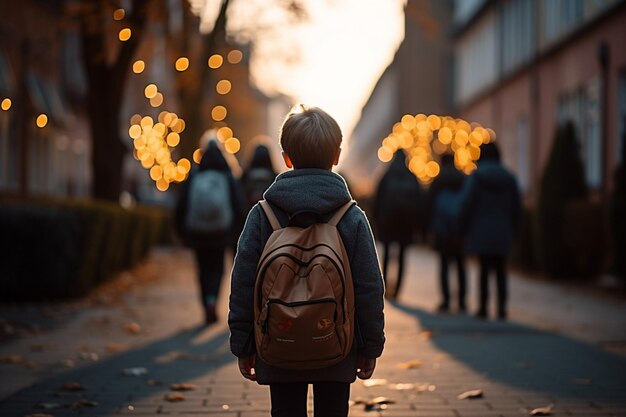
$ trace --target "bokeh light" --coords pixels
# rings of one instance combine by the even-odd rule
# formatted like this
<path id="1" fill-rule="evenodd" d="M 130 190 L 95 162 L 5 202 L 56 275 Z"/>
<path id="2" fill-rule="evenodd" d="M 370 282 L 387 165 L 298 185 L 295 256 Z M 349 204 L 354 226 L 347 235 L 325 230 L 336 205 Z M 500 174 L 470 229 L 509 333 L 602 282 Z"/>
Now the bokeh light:
<path id="1" fill-rule="evenodd" d="M 145 62 L 142 60 L 138 60 L 133 63 L 132 69 L 135 74 L 139 74 L 143 72 L 145 69 Z"/>
<path id="2" fill-rule="evenodd" d="M 218 94 L 223 95 L 227 94 L 231 91 L 232 85 L 230 81 L 228 80 L 220 80 L 216 85 L 216 90 Z"/>
<path id="3" fill-rule="evenodd" d="M 163 104 L 164 98 L 163 94 L 159 92 L 157 92 L 155 96 L 150 99 L 150 105 L 155 108 L 160 106 Z"/>
<path id="4" fill-rule="evenodd" d="M 178 145 L 180 142 L 180 136 L 179 134 L 175 132 L 172 132 L 167 135 L 167 143 L 170 147 L 174 147 Z"/>
<path id="5" fill-rule="evenodd" d="M 144 92 L 145 96 L 147 99 L 151 99 L 155 97 L 157 95 L 158 91 L 158 89 L 156 85 L 154 84 L 149 84 L 145 87 Z"/>
<path id="6" fill-rule="evenodd" d="M 227 114 L 227 110 L 224 106 L 220 105 L 218 105 L 213 108 L 211 112 L 211 115 L 214 121 L 222 121 L 226 118 Z"/>
<path id="7" fill-rule="evenodd" d="M 119 40 L 124 42 L 129 40 L 131 37 L 132 33 L 130 28 L 124 28 L 120 30 L 118 36 Z"/>
<path id="8" fill-rule="evenodd" d="M 12 106 L 12 102 L 10 98 L 5 98 L 1 101 L 0 106 L 0 108 L 4 111 L 8 111 L 11 107 Z"/>
<path id="9" fill-rule="evenodd" d="M 200 164 L 202 157 L 203 153 L 202 149 L 198 148 L 193 153 L 193 159 L 194 163 L 199 164 Z"/>
<path id="10" fill-rule="evenodd" d="M 240 63 L 243 57 L 243 53 L 239 50 L 234 49 L 230 51 L 227 56 L 227 59 L 229 63 L 234 64 Z"/>
<path id="11" fill-rule="evenodd" d="M 223 143 L 224 142 L 230 138 L 233 137 L 233 132 L 231 128 L 225 126 L 218 129 L 216 135 L 219 141 Z"/>
<path id="12" fill-rule="evenodd" d="M 113 13 L 113 16 L 114 20 L 119 21 L 124 19 L 125 15 L 125 10 L 121 8 L 117 8 Z"/>
<path id="13" fill-rule="evenodd" d="M 137 124 L 133 124 L 129 129 L 129 134 L 130 138 L 134 139 L 138 139 L 141 135 L 142 131 L 141 126 Z"/>
<path id="14" fill-rule="evenodd" d="M 223 58 L 222 56 L 218 54 L 214 54 L 209 58 L 208 62 L 208 66 L 213 69 L 216 69 L 222 66 L 223 62 Z"/>
<path id="15" fill-rule="evenodd" d="M 39 115 L 36 120 L 36 124 L 39 128 L 43 128 L 47 125 L 48 121 L 48 117 L 47 115 L 42 113 L 42 114 Z"/>
<path id="16" fill-rule="evenodd" d="M 187 70 L 189 66 L 189 59 L 186 57 L 181 57 L 176 60 L 175 65 L 176 70 L 180 72 Z"/>
<path id="17" fill-rule="evenodd" d="M 225 149 L 228 153 L 233 154 L 237 153 L 240 149 L 241 145 L 240 146 L 240 141 L 236 138 L 235 137 L 231 137 L 226 141 L 224 145 Z"/>

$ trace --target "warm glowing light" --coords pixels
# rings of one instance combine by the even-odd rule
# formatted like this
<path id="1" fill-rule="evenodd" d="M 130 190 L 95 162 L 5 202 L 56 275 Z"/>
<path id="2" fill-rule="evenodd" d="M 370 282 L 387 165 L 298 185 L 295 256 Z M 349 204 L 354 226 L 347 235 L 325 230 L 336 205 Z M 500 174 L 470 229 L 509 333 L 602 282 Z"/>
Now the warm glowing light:
<path id="1" fill-rule="evenodd" d="M 223 58 L 222 56 L 218 54 L 214 54 L 209 58 L 208 62 L 208 66 L 213 69 L 216 69 L 222 66 L 223 62 Z"/>
<path id="2" fill-rule="evenodd" d="M 156 123 L 153 128 L 153 132 L 157 134 L 158 136 L 162 137 L 165 135 L 167 127 L 166 129 L 166 127 L 163 123 L 159 122 L 160 123 Z"/>
<path id="3" fill-rule="evenodd" d="M 468 135 L 466 131 L 464 130 L 458 130 L 455 135 L 454 139 L 456 143 L 460 146 L 465 146 L 468 142 Z"/>
<path id="4" fill-rule="evenodd" d="M 227 58 L 228 62 L 232 64 L 236 64 L 242 61 L 243 55 L 241 51 L 239 50 L 232 50 L 228 53 Z"/>
<path id="5" fill-rule="evenodd" d="M 37 117 L 36 122 L 36 123 L 39 128 L 42 128 L 46 126 L 48 122 L 48 118 L 46 114 L 41 114 Z"/>
<path id="6" fill-rule="evenodd" d="M 231 90 L 232 86 L 230 81 L 228 80 L 221 80 L 216 84 L 216 89 L 217 93 L 223 95 L 228 94 Z"/>
<path id="7" fill-rule="evenodd" d="M 153 126 L 154 122 L 151 116 L 146 116 L 142 118 L 140 122 L 141 127 L 145 129 L 149 127 L 151 128 Z"/>
<path id="8" fill-rule="evenodd" d="M 433 178 L 434 178 L 439 174 L 440 170 L 440 166 L 434 161 L 429 161 L 425 166 L 425 172 L 428 177 Z"/>
<path id="9" fill-rule="evenodd" d="M 470 145 L 468 148 L 469 154 L 470 154 L 470 158 L 474 161 L 478 160 L 480 157 L 481 152 L 479 147 L 474 145 Z"/>
<path id="10" fill-rule="evenodd" d="M 225 149 L 228 153 L 233 154 L 237 153 L 240 149 L 241 145 L 240 146 L 240 141 L 236 138 L 235 137 L 231 137 L 224 143 Z"/>
<path id="11" fill-rule="evenodd" d="M 157 181 L 162 178 L 163 173 L 163 169 L 162 168 L 160 165 L 154 165 L 150 170 L 150 176 L 152 180 Z"/>
<path id="12" fill-rule="evenodd" d="M 439 141 L 443 144 L 450 144 L 452 140 L 452 132 L 450 128 L 446 127 L 442 127 L 438 132 L 438 137 Z"/>
<path id="13" fill-rule="evenodd" d="M 199 148 L 195 150 L 193 154 L 193 159 L 194 163 L 199 164 L 200 164 L 202 157 L 203 153 L 202 149 Z"/>
<path id="14" fill-rule="evenodd" d="M 217 130 L 216 136 L 220 142 L 224 142 L 233 136 L 233 132 L 231 128 L 227 127 L 222 127 Z"/>
<path id="15" fill-rule="evenodd" d="M 488 134 L 488 140 L 487 140 L 483 143 L 487 143 L 492 142 L 496 140 L 496 134 L 494 130 L 490 128 L 488 128 L 484 130 L 486 130 Z"/>
<path id="16" fill-rule="evenodd" d="M 138 74 L 142 73 L 145 69 L 145 62 L 142 60 L 138 60 L 133 63 L 132 69 L 134 73 Z"/>
<path id="17" fill-rule="evenodd" d="M 438 130 L 441 126 L 441 119 L 439 116 L 435 115 L 429 115 L 427 118 L 427 122 L 431 130 Z"/>
<path id="18" fill-rule="evenodd" d="M 181 133 L 183 132 L 186 126 L 186 124 L 183 119 L 178 118 L 174 124 L 173 122 L 173 126 L 170 126 L 173 131 L 180 134 Z"/>
<path id="19" fill-rule="evenodd" d="M 128 41 L 131 37 L 131 35 L 132 33 L 130 28 L 124 28 L 120 30 L 118 36 L 120 41 L 124 41 L 122 42 Z"/>
<path id="20" fill-rule="evenodd" d="M 180 142 L 180 138 L 179 134 L 175 132 L 172 132 L 167 135 L 167 143 L 170 147 L 174 147 L 178 145 Z"/>
<path id="21" fill-rule="evenodd" d="M 0 108 L 5 111 L 8 111 L 11 107 L 12 103 L 11 99 L 7 98 L 4 98 L 0 104 Z"/>
<path id="22" fill-rule="evenodd" d="M 135 139 L 139 138 L 141 135 L 142 131 L 141 126 L 137 124 L 133 124 L 129 129 L 129 134 L 130 138 Z"/>
<path id="23" fill-rule="evenodd" d="M 416 125 L 416 121 L 414 117 L 409 114 L 407 114 L 401 117 L 401 124 L 404 129 L 408 131 L 409 130 L 413 129 Z"/>
<path id="24" fill-rule="evenodd" d="M 478 129 L 474 129 L 470 135 L 469 137 L 469 141 L 471 145 L 477 146 L 477 147 L 481 145 L 483 140 L 483 136 L 482 135 Z"/>
<path id="25" fill-rule="evenodd" d="M 166 191 L 169 187 L 169 182 L 163 178 L 160 178 L 160 179 L 156 181 L 156 186 L 158 190 L 162 192 Z"/>
<path id="26" fill-rule="evenodd" d="M 150 100 L 150 105 L 155 108 L 160 106 L 163 104 L 164 98 L 163 94 L 159 92 L 157 92 L 157 94 L 153 97 Z"/>
<path id="27" fill-rule="evenodd" d="M 161 123 L 165 125 L 167 125 L 165 122 L 165 117 L 170 113 L 166 111 L 161 111 L 158 116 L 158 121 Z"/>
<path id="28" fill-rule="evenodd" d="M 382 146 L 378 151 L 378 156 L 379 160 L 385 163 L 390 162 L 393 156 L 393 150 L 390 148 L 386 146 Z"/>
<path id="29" fill-rule="evenodd" d="M 156 85 L 154 84 L 149 84 L 145 87 L 144 92 L 145 96 L 147 99 L 151 99 L 155 97 L 157 95 L 158 91 L 158 89 Z"/>
<path id="30" fill-rule="evenodd" d="M 189 59 L 186 57 L 181 57 L 176 60 L 175 67 L 177 71 L 181 72 L 187 70 L 189 66 Z"/>
<path id="31" fill-rule="evenodd" d="M 183 158 L 177 162 L 177 169 L 184 174 L 186 174 L 190 171 L 191 167 L 191 163 L 187 158 Z"/>
<path id="32" fill-rule="evenodd" d="M 227 110 L 224 106 L 218 105 L 213 108 L 211 113 L 213 120 L 218 121 L 222 121 L 226 118 L 227 114 Z"/>
<path id="33" fill-rule="evenodd" d="M 140 114 L 134 114 L 130 119 L 130 123 L 131 125 L 136 124 L 140 124 L 142 118 Z"/>
<path id="34" fill-rule="evenodd" d="M 462 131 L 468 134 L 471 132 L 471 128 L 470 124 L 466 121 L 464 120 L 458 119 L 456 124 L 456 128 L 458 131 Z"/>
<path id="35" fill-rule="evenodd" d="M 114 10 L 113 16 L 114 20 L 119 21 L 125 18 L 125 10 L 121 8 Z"/>
<path id="36" fill-rule="evenodd" d="M 142 157 L 141 162 L 142 166 L 146 169 L 149 169 L 154 165 L 155 159 L 151 154 L 147 153 L 148 154 L 144 154 L 143 159 Z"/>

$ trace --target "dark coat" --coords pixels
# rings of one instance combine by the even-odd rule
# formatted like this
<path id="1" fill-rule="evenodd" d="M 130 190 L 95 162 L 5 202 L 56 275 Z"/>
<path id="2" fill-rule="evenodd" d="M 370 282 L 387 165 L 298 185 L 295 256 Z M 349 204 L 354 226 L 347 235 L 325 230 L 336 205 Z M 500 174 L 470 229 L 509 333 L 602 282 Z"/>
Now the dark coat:
<path id="1" fill-rule="evenodd" d="M 370 358 L 380 357 L 384 343 L 384 287 L 373 238 L 368 221 L 363 211 L 356 205 L 349 209 L 337 226 L 348 255 L 354 283 L 356 330 L 354 347 L 350 355 L 338 364 L 324 369 L 309 371 L 292 371 L 275 368 L 263 363 L 257 356 L 256 371 L 259 383 L 332 381 L 351 382 L 355 380 L 357 353 Z M 230 341 L 231 351 L 238 357 L 246 357 L 255 352 L 253 328 L 254 313 L 253 308 L 253 297 L 257 264 L 264 246 L 273 231 L 261 207 L 257 203 L 250 212 L 239 241 L 231 281 L 230 308 L 228 320 L 231 333 Z M 287 223 L 287 215 L 306 210 L 318 212 L 328 220 L 336 210 L 351 199 L 344 180 L 337 174 L 321 169 L 300 169 L 281 173 L 265 194 L 265 198 L 273 207 L 282 225 Z"/>
<path id="2" fill-rule="evenodd" d="M 391 165 L 380 181 L 375 194 L 373 209 L 376 229 L 376 238 L 384 243 L 397 242 L 403 244 L 411 244 L 416 234 L 421 228 L 423 224 L 423 213 L 424 193 L 421 186 L 416 178 L 405 165 L 403 157 L 399 153 L 394 159 Z"/>
<path id="3" fill-rule="evenodd" d="M 428 191 L 427 202 L 426 216 L 428 227 L 434 238 L 435 249 L 442 252 L 451 253 L 458 253 L 461 249 L 461 243 L 460 230 L 456 230 L 457 233 L 451 232 L 450 227 L 443 230 L 438 226 L 447 222 L 456 221 L 458 224 L 458 219 L 453 219 L 445 218 L 448 213 L 455 213 L 458 217 L 458 199 L 448 198 L 448 201 L 454 202 L 457 207 L 449 207 L 446 212 L 436 210 L 437 199 L 444 193 L 459 195 L 465 180 L 465 175 L 455 168 L 451 163 L 450 165 L 442 165 L 440 173 L 431 184 Z"/>
<path id="4" fill-rule="evenodd" d="M 502 164 L 495 160 L 479 161 L 478 168 L 467 180 L 461 192 L 460 199 L 460 221 L 465 233 L 466 242 L 465 247 L 468 253 L 479 255 L 497 255 L 504 256 L 508 254 L 516 234 L 521 213 L 521 203 L 519 189 L 516 179 Z"/>

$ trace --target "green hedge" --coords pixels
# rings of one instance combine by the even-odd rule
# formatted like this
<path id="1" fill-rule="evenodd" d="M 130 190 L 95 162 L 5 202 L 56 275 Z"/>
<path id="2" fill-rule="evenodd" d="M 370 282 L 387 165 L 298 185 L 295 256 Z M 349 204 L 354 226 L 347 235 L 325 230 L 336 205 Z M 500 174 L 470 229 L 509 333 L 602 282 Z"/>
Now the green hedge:
<path id="1" fill-rule="evenodd" d="M 169 217 L 167 212 L 158 208 L 142 207 L 125 209 L 111 203 L 91 201 L 59 201 L 58 200 L 0 201 L 0 301 L 18 301 L 55 299 L 82 295 L 117 272 L 131 267 L 146 256 L 150 248 L 169 239 Z"/>

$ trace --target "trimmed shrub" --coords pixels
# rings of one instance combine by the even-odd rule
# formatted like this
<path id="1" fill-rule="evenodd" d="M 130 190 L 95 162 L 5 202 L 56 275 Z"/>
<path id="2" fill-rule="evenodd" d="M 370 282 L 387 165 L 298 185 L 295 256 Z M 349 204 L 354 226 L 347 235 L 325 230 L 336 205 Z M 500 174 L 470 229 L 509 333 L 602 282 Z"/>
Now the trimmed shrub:
<path id="1" fill-rule="evenodd" d="M 0 301 L 19 301 L 53 299 L 80 296 L 121 270 L 131 267 L 145 257 L 151 247 L 161 242 L 169 217 L 167 212 L 156 208 L 140 207 L 128 210 L 107 202 L 87 201 L 60 201 L 39 199 L 22 201 L 4 201 L 0 203 L 0 267 Z"/>
<path id="2" fill-rule="evenodd" d="M 554 276 L 560 277 L 575 274 L 575 264 L 574 253 L 566 242 L 564 226 L 564 214 L 566 206 L 570 203 L 576 201 L 584 201 L 588 193 L 575 128 L 571 121 L 557 127 L 551 152 L 541 180 L 538 207 L 538 229 L 540 260 L 542 269 Z"/>

